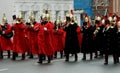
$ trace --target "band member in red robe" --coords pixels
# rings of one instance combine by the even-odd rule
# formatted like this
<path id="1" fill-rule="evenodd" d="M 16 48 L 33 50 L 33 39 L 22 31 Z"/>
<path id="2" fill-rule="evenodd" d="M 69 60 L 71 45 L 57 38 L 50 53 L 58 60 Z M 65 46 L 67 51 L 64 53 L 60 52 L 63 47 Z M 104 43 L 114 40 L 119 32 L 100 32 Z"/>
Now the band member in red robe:
<path id="1" fill-rule="evenodd" d="M 35 20 L 35 18 L 33 14 L 31 12 L 30 20 L 31 24 L 30 22 L 29 33 L 30 31 L 29 35 L 30 47 L 30 51 L 31 55 L 30 58 L 33 58 L 33 54 L 38 54 L 38 35 L 40 23 L 37 23 Z"/>
<path id="2" fill-rule="evenodd" d="M 30 19 L 28 19 L 26 23 L 25 34 L 26 34 L 25 38 L 26 36 L 26 44 L 28 51 L 27 52 L 27 56 L 29 56 L 29 58 L 33 58 L 33 56 L 30 52 L 30 46 L 31 48 L 30 44 L 30 40 L 29 35 L 30 37 L 30 31 L 29 30 L 31 26 L 30 27 L 31 23 L 30 25 Z"/>
<path id="3" fill-rule="evenodd" d="M 3 52 L 6 51 L 8 52 L 8 58 L 10 58 L 10 51 L 12 48 L 12 43 L 11 38 L 13 35 L 12 28 L 11 30 L 11 25 L 7 23 L 7 19 L 4 13 L 4 16 L 2 20 L 3 23 L 0 25 L 0 29 L 1 27 L 0 31 L 1 37 L 0 35 L 0 40 L 1 54 L 1 58 L 3 58 Z"/>
<path id="4" fill-rule="evenodd" d="M 64 43 L 65 38 L 64 37 L 64 32 L 62 28 L 61 29 L 62 23 L 59 16 L 59 19 L 58 18 L 55 22 L 55 25 L 54 30 L 55 28 L 54 33 L 54 37 L 55 41 L 54 39 L 55 44 L 54 42 L 55 46 L 55 53 L 54 58 L 57 58 L 57 52 L 60 52 L 60 56 L 62 59 L 63 55 Z"/>
<path id="5" fill-rule="evenodd" d="M 53 39 L 54 41 L 53 36 L 53 31 L 54 25 L 50 20 L 50 16 L 47 10 L 46 11 L 42 16 L 42 20 L 41 25 L 42 25 L 38 35 L 38 39 L 39 49 L 39 62 L 37 63 L 42 63 L 43 61 L 43 59 L 44 55 L 48 57 L 48 63 L 52 62 L 51 61 L 52 56 L 54 55 L 54 52 Z"/>
<path id="6" fill-rule="evenodd" d="M 25 24 L 24 26 L 22 15 L 18 15 L 20 16 L 16 19 L 16 22 L 13 27 L 14 32 L 13 41 L 13 49 L 12 47 L 13 55 L 12 60 L 16 60 L 16 55 L 17 53 L 21 53 L 22 55 L 22 59 L 20 60 L 24 60 L 25 58 L 25 54 L 27 50 L 26 45 L 26 41 L 25 43 L 26 40 L 25 35 L 26 37 L 25 32 Z"/>

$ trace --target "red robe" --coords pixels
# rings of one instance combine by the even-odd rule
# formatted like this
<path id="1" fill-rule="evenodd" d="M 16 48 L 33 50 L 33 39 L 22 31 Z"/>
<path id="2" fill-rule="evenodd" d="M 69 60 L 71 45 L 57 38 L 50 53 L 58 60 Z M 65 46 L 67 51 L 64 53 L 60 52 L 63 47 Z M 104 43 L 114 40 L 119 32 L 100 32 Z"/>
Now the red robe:
<path id="1" fill-rule="evenodd" d="M 64 47 L 64 40 L 65 40 L 64 36 L 64 32 L 62 28 L 60 28 L 56 31 L 54 31 L 54 40 L 55 44 L 54 42 L 55 46 L 55 51 L 63 51 Z"/>
<path id="2" fill-rule="evenodd" d="M 1 35 L 0 38 L 0 46 L 2 51 L 5 51 L 13 49 L 12 48 L 12 43 L 11 38 L 5 38 L 5 37 Z M 12 31 L 11 26 L 12 25 L 8 24 L 6 25 L 7 29 L 3 32 L 6 32 L 3 34 L 7 34 L 11 32 Z"/>
<path id="3" fill-rule="evenodd" d="M 29 26 L 26 26 L 25 30 L 25 34 L 26 42 L 25 40 L 26 43 L 27 51 L 30 52 L 30 40 L 29 36 L 30 36 Z"/>
<path id="4" fill-rule="evenodd" d="M 17 23 L 15 24 L 14 24 L 13 28 L 14 32 L 13 43 L 13 49 L 12 47 L 13 52 L 22 53 L 22 54 L 26 52 L 27 50 L 26 46 L 26 42 L 24 41 L 26 41 L 25 34 L 25 25 L 22 23 Z"/>
<path id="5" fill-rule="evenodd" d="M 29 33 L 30 31 L 29 36 L 30 48 L 30 52 L 33 54 L 38 54 L 38 35 L 40 24 L 36 22 L 33 27 L 29 28 Z"/>
<path id="6" fill-rule="evenodd" d="M 53 32 L 54 24 L 50 22 L 49 22 L 44 25 L 40 26 L 40 30 L 38 36 L 38 42 L 39 46 L 38 44 L 39 48 L 39 54 L 43 54 L 47 56 L 52 56 L 54 54 L 54 50 L 53 41 L 54 40 L 53 37 Z M 47 30 L 45 31 L 44 29 L 46 26 Z"/>
<path id="7" fill-rule="evenodd" d="M 76 31 L 78 34 L 77 34 L 79 42 L 80 48 L 82 45 L 82 39 L 81 28 L 79 26 Z"/>

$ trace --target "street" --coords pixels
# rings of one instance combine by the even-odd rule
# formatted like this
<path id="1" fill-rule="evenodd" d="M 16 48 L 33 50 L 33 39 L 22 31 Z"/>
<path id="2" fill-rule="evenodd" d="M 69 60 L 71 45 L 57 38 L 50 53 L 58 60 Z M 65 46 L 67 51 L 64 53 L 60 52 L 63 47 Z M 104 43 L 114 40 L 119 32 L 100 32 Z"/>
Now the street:
<path id="1" fill-rule="evenodd" d="M 34 59 L 30 59 L 26 58 L 26 60 L 20 60 L 21 57 L 17 58 L 17 60 L 15 61 L 11 61 L 13 60 L 5 58 L 2 60 L 0 60 L 0 73 L 119 73 L 120 71 L 120 64 L 114 65 L 113 62 L 112 56 L 109 57 L 109 63 L 108 65 L 104 65 L 104 60 L 99 58 L 97 59 L 89 60 L 89 55 L 87 55 L 88 59 L 87 57 L 87 61 L 83 61 L 81 60 L 82 58 L 82 54 L 79 54 L 79 58 L 77 62 L 74 62 L 74 57 L 72 57 L 70 58 L 70 62 L 65 62 L 64 59 L 56 59 L 51 62 L 51 64 L 47 64 L 47 61 L 44 62 L 44 64 L 38 64 L 37 61 L 38 61 L 37 57 Z"/>

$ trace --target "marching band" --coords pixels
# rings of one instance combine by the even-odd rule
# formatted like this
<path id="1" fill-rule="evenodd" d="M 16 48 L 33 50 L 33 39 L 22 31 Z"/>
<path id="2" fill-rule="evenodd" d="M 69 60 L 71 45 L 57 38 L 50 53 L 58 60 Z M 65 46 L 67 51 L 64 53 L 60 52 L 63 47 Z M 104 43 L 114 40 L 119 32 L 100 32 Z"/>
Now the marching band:
<path id="1" fill-rule="evenodd" d="M 60 58 L 63 58 L 65 55 L 65 61 L 68 62 L 69 62 L 69 55 L 71 54 L 75 57 L 74 62 L 78 61 L 78 53 L 82 53 L 83 55 L 82 61 L 83 60 L 87 60 L 86 58 L 86 54 L 90 54 L 90 60 L 94 60 L 92 59 L 95 58 L 102 57 L 104 60 L 104 64 L 107 65 L 108 63 L 108 57 L 109 55 L 113 55 L 113 59 L 114 63 L 115 64 L 119 63 L 120 49 L 120 18 L 117 14 L 109 13 L 108 15 L 102 16 L 101 16 L 99 12 L 96 16 L 93 24 L 92 25 L 91 20 L 87 14 L 86 12 L 84 15 L 84 19 L 83 23 L 81 27 L 79 26 L 76 18 L 74 18 L 73 13 L 74 12 L 70 11 L 66 14 L 66 18 L 64 22 L 61 21 L 60 16 L 57 18 L 55 22 L 52 22 L 51 19 L 50 13 L 46 9 L 41 16 L 41 18 L 40 22 L 37 22 L 33 13 L 32 11 L 26 23 L 23 22 L 23 17 L 21 13 L 17 18 L 14 15 L 13 18 L 16 22 L 12 25 L 10 25 L 7 21 L 5 14 L 3 16 L 2 22 L 0 25 L 0 59 L 3 59 L 4 57 L 3 53 L 5 52 L 3 51 L 7 51 L 8 55 L 8 59 L 9 58 L 12 58 L 12 60 L 16 60 L 18 54 L 21 54 L 22 56 L 21 60 L 25 60 L 26 56 L 26 52 L 29 56 L 29 58 L 34 58 L 34 55 L 37 54 L 38 56 L 38 63 L 42 64 L 46 58 L 47 57 L 48 64 L 49 62 L 50 64 L 52 59 L 57 58 L 57 53 L 60 52 Z M 11 53 L 12 53 L 12 57 L 11 57 Z"/>

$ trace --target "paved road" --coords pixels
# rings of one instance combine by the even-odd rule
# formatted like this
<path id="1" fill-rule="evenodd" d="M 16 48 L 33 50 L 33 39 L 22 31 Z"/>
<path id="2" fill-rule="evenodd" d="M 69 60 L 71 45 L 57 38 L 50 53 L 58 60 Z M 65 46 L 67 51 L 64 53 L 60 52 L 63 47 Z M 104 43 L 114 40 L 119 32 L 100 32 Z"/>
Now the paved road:
<path id="1" fill-rule="evenodd" d="M 113 62 L 112 57 L 109 58 L 109 65 L 107 65 L 107 66 L 103 64 L 104 62 L 104 60 L 102 59 L 95 59 L 91 61 L 90 59 L 89 61 L 89 58 L 88 59 L 87 61 L 83 61 L 81 60 L 82 56 L 80 53 L 79 56 L 78 62 L 74 62 L 73 63 L 74 59 L 73 57 L 70 58 L 71 62 L 66 63 L 65 61 L 64 63 L 64 59 L 57 59 L 53 60 L 51 64 L 47 64 L 47 63 L 42 64 L 42 65 L 37 63 L 38 59 L 37 58 L 33 59 L 27 59 L 23 61 L 19 60 L 20 59 L 19 57 L 17 61 L 13 61 L 9 59 L 6 58 L 2 60 L 0 60 L 0 73 L 120 73 L 120 64 L 114 65 Z M 87 56 L 88 58 L 89 56 Z"/>

